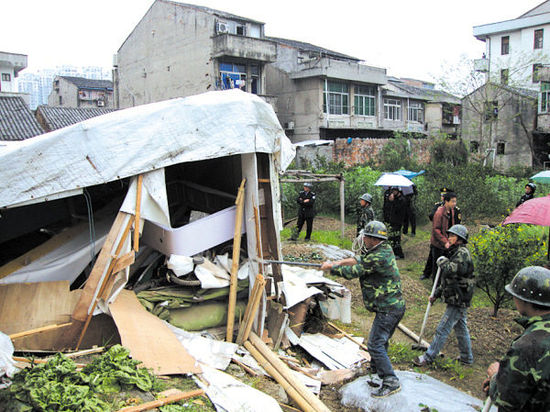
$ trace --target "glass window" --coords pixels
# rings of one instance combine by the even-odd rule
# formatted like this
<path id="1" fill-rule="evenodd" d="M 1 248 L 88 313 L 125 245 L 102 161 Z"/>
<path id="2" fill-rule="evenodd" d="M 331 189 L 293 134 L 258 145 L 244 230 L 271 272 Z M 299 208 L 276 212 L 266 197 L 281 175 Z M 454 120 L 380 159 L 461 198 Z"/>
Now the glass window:
<path id="1" fill-rule="evenodd" d="M 384 99 L 384 119 L 396 121 L 401 120 L 401 101 L 397 99 Z"/>
<path id="2" fill-rule="evenodd" d="M 219 65 L 220 69 L 219 86 L 221 90 L 239 88 L 245 91 L 257 94 L 260 92 L 259 87 L 259 75 L 260 69 L 259 65 L 250 65 L 250 69 L 251 75 L 250 84 L 247 84 L 247 66 L 242 64 L 237 64 L 226 62 L 220 62 Z"/>
<path id="3" fill-rule="evenodd" d="M 534 49 L 542 49 L 543 47 L 543 37 L 544 29 L 538 29 L 534 31 Z"/>
<path id="4" fill-rule="evenodd" d="M 539 113 L 549 113 L 550 111 L 550 83 L 548 82 L 542 82 L 541 85 L 541 89 L 539 101 Z"/>
<path id="5" fill-rule="evenodd" d="M 424 119 L 423 114 L 423 104 L 420 102 L 411 102 L 409 103 L 408 114 L 408 121 L 423 123 Z"/>
<path id="6" fill-rule="evenodd" d="M 538 64 L 533 64 L 532 75 L 532 81 L 533 83 L 537 83 L 540 81 L 540 77 L 539 70 L 542 66 L 542 64 L 536 63 Z"/>
<path id="7" fill-rule="evenodd" d="M 2 73 L 2 78 L 1 76 L 2 81 L 9 82 L 11 81 L 11 74 L 9 73 Z"/>
<path id="8" fill-rule="evenodd" d="M 354 115 L 371 116 L 375 116 L 376 88 L 372 86 L 362 86 L 356 85 L 354 91 Z"/>
<path id="9" fill-rule="evenodd" d="M 509 74 L 509 69 L 501 69 L 501 84 L 506 85 L 508 84 Z"/>
<path id="10" fill-rule="evenodd" d="M 496 154 L 499 155 L 504 155 L 505 153 L 505 144 L 504 142 L 500 142 L 498 143 L 497 144 L 497 149 Z"/>
<path id="11" fill-rule="evenodd" d="M 325 113 L 330 114 L 334 114 L 338 115 L 345 114 L 349 114 L 349 99 L 348 84 L 336 82 L 328 81 L 325 84 L 323 108 Z M 328 103 L 328 109 L 327 106 L 327 101 Z"/>
<path id="12" fill-rule="evenodd" d="M 501 37 L 501 55 L 505 55 L 509 54 L 509 36 L 505 36 Z"/>

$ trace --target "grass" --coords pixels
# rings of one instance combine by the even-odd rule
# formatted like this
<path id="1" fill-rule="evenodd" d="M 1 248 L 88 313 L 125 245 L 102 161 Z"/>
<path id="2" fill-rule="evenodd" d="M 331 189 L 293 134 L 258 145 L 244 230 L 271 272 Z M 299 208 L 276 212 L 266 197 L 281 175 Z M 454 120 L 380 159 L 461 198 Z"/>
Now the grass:
<path id="1" fill-rule="evenodd" d="M 341 237 L 339 231 L 320 230 L 318 231 L 313 231 L 312 236 L 312 240 L 314 243 L 318 243 L 338 246 L 339 248 L 351 250 L 352 242 L 350 239 L 344 238 Z M 281 240 L 289 240 L 291 235 L 291 228 L 286 228 L 281 231 Z M 300 238 L 302 240 L 304 235 L 302 230 Z"/>

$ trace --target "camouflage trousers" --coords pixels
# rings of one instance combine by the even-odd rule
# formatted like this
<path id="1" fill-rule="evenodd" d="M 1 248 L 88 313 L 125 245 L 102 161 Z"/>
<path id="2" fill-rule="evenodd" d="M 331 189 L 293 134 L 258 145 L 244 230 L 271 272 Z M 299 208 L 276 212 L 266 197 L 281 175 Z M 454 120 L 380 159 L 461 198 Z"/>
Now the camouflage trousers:
<path id="1" fill-rule="evenodd" d="M 388 240 L 396 257 L 400 258 L 404 258 L 404 254 L 401 245 L 401 233 L 402 225 L 395 225 L 387 224 L 388 228 L 389 228 L 388 233 Z"/>

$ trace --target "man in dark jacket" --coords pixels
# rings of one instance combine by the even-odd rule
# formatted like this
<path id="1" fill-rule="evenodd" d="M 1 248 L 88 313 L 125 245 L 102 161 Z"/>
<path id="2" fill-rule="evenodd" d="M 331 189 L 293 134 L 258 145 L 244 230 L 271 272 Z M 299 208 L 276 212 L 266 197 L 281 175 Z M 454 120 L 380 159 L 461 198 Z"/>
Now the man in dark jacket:
<path id="1" fill-rule="evenodd" d="M 401 244 L 401 230 L 404 219 L 406 206 L 405 201 L 400 188 L 398 187 L 391 187 L 384 197 L 383 213 L 384 221 L 389 227 L 388 240 L 391 245 L 396 258 L 400 259 L 404 259 L 404 253 Z"/>
<path id="2" fill-rule="evenodd" d="M 525 187 L 525 191 L 524 195 L 522 195 L 516 206 L 517 207 L 524 203 L 526 201 L 534 198 L 534 196 L 536 189 L 536 185 L 533 183 L 528 183 Z"/>
<path id="3" fill-rule="evenodd" d="M 292 233 L 291 240 L 297 240 L 305 222 L 306 224 L 306 233 L 305 240 L 309 241 L 312 233 L 313 221 L 315 214 L 314 206 L 316 197 L 315 193 L 311 190 L 313 185 L 310 183 L 304 183 L 304 190 L 300 192 L 297 198 L 298 208 L 298 217 L 297 224 Z"/>
<path id="4" fill-rule="evenodd" d="M 530 266 L 520 270 L 509 284 L 505 286 L 506 291 L 512 295 L 517 309 L 522 317 L 515 320 L 525 329 L 522 335 L 515 339 L 505 356 L 498 362 L 491 364 L 487 370 L 488 379 L 483 384 L 484 391 L 488 393 L 500 412 L 512 412 L 520 411 L 529 412 L 550 411 L 550 270 L 537 266 Z"/>
<path id="5" fill-rule="evenodd" d="M 416 185 L 412 184 L 412 192 L 408 194 L 404 195 L 405 203 L 405 213 L 403 225 L 403 234 L 407 234 L 409 225 L 410 223 L 411 229 L 411 236 L 415 237 L 416 233 L 416 211 L 415 200 L 418 193 L 417 190 Z"/>
<path id="6" fill-rule="evenodd" d="M 402 294 L 400 277 L 394 254 L 390 245 L 386 243 L 387 237 L 387 230 L 385 225 L 378 221 L 370 221 L 363 230 L 364 238 L 364 244 L 367 250 L 365 254 L 358 256 L 334 262 L 324 262 L 320 269 L 329 270 L 332 275 L 342 276 L 347 279 L 359 278 L 364 304 L 367 310 L 376 313 L 370 332 L 367 345 L 371 358 L 371 366 L 382 380 L 382 385 L 371 396 L 378 398 L 383 398 L 398 392 L 401 388 L 399 381 L 394 371 L 387 353 L 388 343 L 405 312 L 405 304 Z M 377 382 L 370 382 L 371 386 L 376 386 Z"/>
<path id="7" fill-rule="evenodd" d="M 417 366 L 425 366 L 434 360 L 445 343 L 452 329 L 454 328 L 460 352 L 460 361 L 464 364 L 473 364 L 473 358 L 469 331 L 467 325 L 467 309 L 470 305 L 474 288 L 474 281 L 473 277 L 474 267 L 469 251 L 465 245 L 468 239 L 468 230 L 462 225 L 454 225 L 448 231 L 448 239 L 450 246 L 446 256 L 439 257 L 437 263 L 441 271 L 441 284 L 430 298 L 431 304 L 441 296 L 447 305 L 446 310 L 438 326 L 434 337 L 427 351 L 422 355 L 414 359 L 413 363 Z"/>

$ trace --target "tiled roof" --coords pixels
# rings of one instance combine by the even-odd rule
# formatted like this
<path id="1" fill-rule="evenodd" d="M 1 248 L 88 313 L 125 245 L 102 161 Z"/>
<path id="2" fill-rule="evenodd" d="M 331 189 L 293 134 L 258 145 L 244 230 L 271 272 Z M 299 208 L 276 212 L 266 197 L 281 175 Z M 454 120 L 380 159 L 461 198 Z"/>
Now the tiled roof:
<path id="1" fill-rule="evenodd" d="M 426 100 L 434 102 L 441 102 L 452 103 L 456 104 L 460 103 L 460 98 L 453 95 L 444 91 L 427 88 L 423 88 L 414 86 L 397 81 L 390 81 L 394 86 L 404 91 L 410 95 L 409 97 L 414 98 L 421 100 Z"/>
<path id="2" fill-rule="evenodd" d="M 317 46 L 307 43 L 293 40 L 274 37 L 266 37 L 266 39 L 270 40 L 296 48 L 306 51 L 312 51 L 317 53 L 321 53 L 332 57 L 349 60 L 357 61 L 361 61 L 360 59 L 337 52 L 333 51 Z"/>
<path id="3" fill-rule="evenodd" d="M 80 77 L 64 76 L 58 76 L 74 84 L 80 89 L 100 89 L 113 90 L 113 82 L 109 80 L 103 80 L 89 79 Z"/>
<path id="4" fill-rule="evenodd" d="M 5 141 L 11 141 L 24 140 L 44 133 L 43 129 L 37 121 L 32 112 L 21 96 L 0 96 L 0 140 Z"/>
<path id="5" fill-rule="evenodd" d="M 98 116 L 115 111 L 117 109 L 99 108 L 81 108 L 61 107 L 57 107 L 42 105 L 37 107 L 37 117 L 39 117 L 42 124 L 47 131 L 52 131 Z"/>

